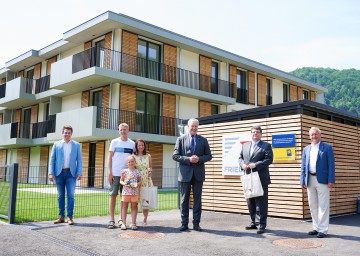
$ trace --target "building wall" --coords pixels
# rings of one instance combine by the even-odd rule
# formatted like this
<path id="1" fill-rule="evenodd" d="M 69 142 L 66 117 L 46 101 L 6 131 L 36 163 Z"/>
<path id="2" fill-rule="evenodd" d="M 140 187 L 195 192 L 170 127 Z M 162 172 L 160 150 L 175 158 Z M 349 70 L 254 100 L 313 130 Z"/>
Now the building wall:
<path id="1" fill-rule="evenodd" d="M 63 97 L 62 100 L 62 107 L 61 112 L 64 112 L 72 110 L 81 108 L 81 93 L 77 93 L 75 94 Z"/>
<path id="2" fill-rule="evenodd" d="M 198 112 L 198 100 L 196 99 L 180 96 L 178 100 L 179 109 L 178 118 L 183 119 L 188 119 L 193 117 L 197 117 L 199 115 Z"/>
<path id="3" fill-rule="evenodd" d="M 186 70 L 194 72 L 199 73 L 199 55 L 195 53 L 182 49 L 181 50 L 181 57 L 180 55 L 181 60 L 181 64 L 180 68 Z"/>
<path id="4" fill-rule="evenodd" d="M 283 103 L 283 82 L 276 79 L 273 79 L 272 82 L 272 104 L 276 104 Z"/>

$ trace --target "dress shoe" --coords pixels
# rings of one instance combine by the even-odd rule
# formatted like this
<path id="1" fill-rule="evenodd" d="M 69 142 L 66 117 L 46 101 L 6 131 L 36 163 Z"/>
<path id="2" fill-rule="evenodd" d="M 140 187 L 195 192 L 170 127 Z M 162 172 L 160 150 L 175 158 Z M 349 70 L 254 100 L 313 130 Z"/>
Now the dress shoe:
<path id="1" fill-rule="evenodd" d="M 74 222 L 72 218 L 68 218 L 67 222 L 69 226 L 70 225 L 73 225 L 74 223 Z"/>
<path id="2" fill-rule="evenodd" d="M 317 237 L 318 238 L 325 238 L 327 235 L 321 232 L 318 232 Z"/>
<path id="3" fill-rule="evenodd" d="M 182 225 L 179 230 L 182 232 L 183 231 L 185 231 L 189 229 L 188 226 L 189 225 Z"/>
<path id="4" fill-rule="evenodd" d="M 245 227 L 246 230 L 257 229 L 256 225 L 252 224 L 249 225 Z"/>
<path id="5" fill-rule="evenodd" d="M 257 234 L 261 234 L 265 233 L 265 229 L 264 228 L 260 228 L 257 230 Z"/>
<path id="6" fill-rule="evenodd" d="M 317 235 L 318 233 L 318 231 L 314 230 L 310 231 L 309 230 L 308 235 Z"/>
<path id="7" fill-rule="evenodd" d="M 200 232 L 204 230 L 198 225 L 194 225 L 193 229 L 196 231 L 199 231 Z"/>
<path id="8" fill-rule="evenodd" d="M 58 219 L 54 221 L 54 224 L 64 223 L 65 222 L 64 217 L 59 217 Z"/>

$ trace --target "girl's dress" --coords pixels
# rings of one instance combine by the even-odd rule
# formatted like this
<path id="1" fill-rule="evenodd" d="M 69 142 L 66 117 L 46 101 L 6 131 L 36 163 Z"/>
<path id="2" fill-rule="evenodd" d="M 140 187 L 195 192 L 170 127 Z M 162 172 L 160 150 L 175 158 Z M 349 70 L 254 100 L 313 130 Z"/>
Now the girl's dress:
<path id="1" fill-rule="evenodd" d="M 120 174 L 125 176 L 124 181 L 126 184 L 128 181 L 133 182 L 137 182 L 138 178 L 139 176 L 140 178 L 140 173 L 138 169 L 133 170 L 127 169 L 123 169 Z M 132 196 L 135 195 L 135 196 L 139 195 L 139 186 L 136 187 L 124 186 L 123 187 L 122 195 L 128 195 Z"/>

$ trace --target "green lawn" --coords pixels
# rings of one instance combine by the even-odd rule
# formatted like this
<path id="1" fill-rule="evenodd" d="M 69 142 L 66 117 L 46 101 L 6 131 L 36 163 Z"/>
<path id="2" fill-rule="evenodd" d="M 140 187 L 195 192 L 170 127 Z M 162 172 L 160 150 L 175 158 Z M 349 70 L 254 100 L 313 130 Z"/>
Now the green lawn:
<path id="1" fill-rule="evenodd" d="M 16 211 L 16 222 L 26 222 L 50 220 L 56 219 L 58 215 L 57 198 L 57 194 L 27 191 L 22 190 L 20 189 L 33 188 L 39 188 L 44 191 L 50 188 L 54 188 L 54 185 L 18 184 Z M 97 216 L 108 216 L 108 207 L 109 197 L 107 190 L 99 191 L 95 193 L 90 190 L 83 194 L 79 193 L 75 194 L 75 199 L 74 218 Z M 177 190 L 166 191 L 158 190 L 158 207 L 157 211 L 174 209 L 178 209 L 178 199 Z M 0 182 L 0 192 L 9 191 L 5 184 L 2 184 L 6 182 Z M 115 212 L 118 215 L 118 203 Z M 1 200 L 0 203 L 0 214 L 1 210 Z M 3 193 L 1 193 L 0 200 L 2 197 Z M 7 207 L 6 209 L 6 215 L 7 213 Z"/>

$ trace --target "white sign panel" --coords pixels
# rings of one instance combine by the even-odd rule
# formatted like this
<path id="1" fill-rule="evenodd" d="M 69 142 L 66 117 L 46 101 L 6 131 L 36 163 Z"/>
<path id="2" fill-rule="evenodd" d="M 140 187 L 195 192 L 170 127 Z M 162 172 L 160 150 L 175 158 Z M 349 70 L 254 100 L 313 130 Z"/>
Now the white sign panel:
<path id="1" fill-rule="evenodd" d="M 239 176 L 243 175 L 243 171 L 240 169 L 239 162 L 239 158 L 242 147 L 242 144 L 247 143 L 245 142 L 251 141 L 251 136 L 250 132 L 244 132 L 246 133 L 229 134 L 223 135 L 223 143 L 222 148 L 223 146 L 222 169 L 222 175 L 224 176 L 228 175 Z"/>

